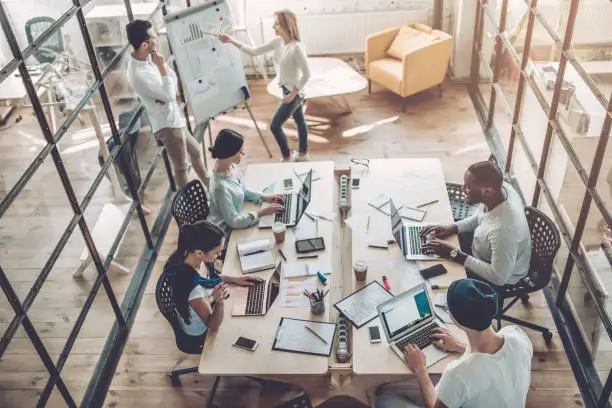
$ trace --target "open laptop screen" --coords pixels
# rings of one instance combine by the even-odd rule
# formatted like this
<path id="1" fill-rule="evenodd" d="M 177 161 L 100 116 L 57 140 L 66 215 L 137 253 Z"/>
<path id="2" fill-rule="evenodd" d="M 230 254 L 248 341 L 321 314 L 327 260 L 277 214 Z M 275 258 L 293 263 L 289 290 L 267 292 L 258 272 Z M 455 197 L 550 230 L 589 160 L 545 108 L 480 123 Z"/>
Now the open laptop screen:
<path id="1" fill-rule="evenodd" d="M 307 174 L 300 190 L 298 193 L 297 212 L 297 219 L 299 220 L 309 203 L 311 198 L 312 171 L 311 169 Z"/>
<path id="2" fill-rule="evenodd" d="M 389 303 L 381 312 L 383 324 L 385 324 L 390 337 L 393 338 L 404 331 L 430 317 L 432 313 L 425 288 L 421 288 L 411 295 L 398 297 L 396 302 Z"/>
<path id="3" fill-rule="evenodd" d="M 393 235 L 400 249 L 405 256 L 407 253 L 407 246 L 406 241 L 405 228 L 399 212 L 395 206 L 392 200 L 390 200 L 390 208 L 391 226 Z"/>

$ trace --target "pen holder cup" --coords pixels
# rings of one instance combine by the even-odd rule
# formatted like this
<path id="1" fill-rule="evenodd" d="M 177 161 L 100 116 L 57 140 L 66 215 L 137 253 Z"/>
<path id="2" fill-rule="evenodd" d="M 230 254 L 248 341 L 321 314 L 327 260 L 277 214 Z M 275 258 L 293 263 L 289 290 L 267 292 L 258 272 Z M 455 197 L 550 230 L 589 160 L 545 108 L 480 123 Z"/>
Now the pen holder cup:
<path id="1" fill-rule="evenodd" d="M 319 315 L 325 312 L 325 305 L 324 301 L 316 302 L 312 302 L 311 300 L 311 313 L 315 315 Z"/>

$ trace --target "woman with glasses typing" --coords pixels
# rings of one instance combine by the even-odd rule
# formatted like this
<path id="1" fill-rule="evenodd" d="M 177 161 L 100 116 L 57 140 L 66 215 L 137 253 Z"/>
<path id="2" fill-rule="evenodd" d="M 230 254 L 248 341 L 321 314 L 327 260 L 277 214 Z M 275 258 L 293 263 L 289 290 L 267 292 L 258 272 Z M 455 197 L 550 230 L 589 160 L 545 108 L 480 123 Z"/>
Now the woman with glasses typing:
<path id="1" fill-rule="evenodd" d="M 222 129 L 216 138 L 213 146 L 208 149 L 216 160 L 210 184 L 211 195 L 209 220 L 219 226 L 228 237 L 232 229 L 238 229 L 247 228 L 258 223 L 259 217 L 276 213 L 283 210 L 283 197 L 279 195 L 262 195 L 247 188 L 241 171 L 238 166 L 244 153 L 244 136 L 230 129 Z M 259 204 L 262 200 L 272 204 L 257 211 L 245 213 L 241 212 L 245 201 L 249 201 Z"/>
<path id="2" fill-rule="evenodd" d="M 165 264 L 164 269 L 172 290 L 172 297 L 176 306 L 180 325 L 184 333 L 203 343 L 207 330 L 217 330 L 221 324 L 223 319 L 224 301 L 227 295 L 226 282 L 250 287 L 261 279 L 253 276 L 229 277 L 221 277 L 214 268 L 214 262 L 223 251 L 225 238 L 222 229 L 207 221 L 200 221 L 193 224 L 186 224 L 180 229 L 177 250 L 173 253 Z M 205 272 L 200 272 L 203 264 Z"/>

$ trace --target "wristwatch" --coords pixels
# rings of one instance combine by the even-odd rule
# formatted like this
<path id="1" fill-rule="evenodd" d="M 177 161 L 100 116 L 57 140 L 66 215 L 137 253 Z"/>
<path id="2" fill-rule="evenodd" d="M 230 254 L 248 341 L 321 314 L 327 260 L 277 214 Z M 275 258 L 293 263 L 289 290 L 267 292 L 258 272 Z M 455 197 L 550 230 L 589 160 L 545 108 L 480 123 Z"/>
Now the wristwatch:
<path id="1" fill-rule="evenodd" d="M 456 260 L 459 253 L 460 252 L 456 249 L 452 249 L 450 253 L 450 257 L 452 260 Z"/>

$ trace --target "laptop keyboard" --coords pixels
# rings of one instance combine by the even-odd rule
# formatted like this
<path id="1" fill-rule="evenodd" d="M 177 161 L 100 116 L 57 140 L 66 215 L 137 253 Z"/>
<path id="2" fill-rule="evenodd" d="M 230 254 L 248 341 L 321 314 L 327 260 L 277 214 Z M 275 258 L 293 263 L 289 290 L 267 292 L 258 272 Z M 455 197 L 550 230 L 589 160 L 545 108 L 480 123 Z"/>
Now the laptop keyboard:
<path id="1" fill-rule="evenodd" d="M 424 245 L 427 240 L 420 235 L 422 228 L 421 226 L 408 226 L 406 227 L 408 238 L 409 246 L 408 250 L 409 254 L 414 255 L 431 255 L 430 251 L 422 250 L 422 245 Z"/>
<path id="2" fill-rule="evenodd" d="M 281 222 L 285 224 L 288 224 L 291 220 L 291 208 L 292 208 L 291 204 L 294 194 L 285 194 L 283 195 L 284 201 L 284 209 L 282 213 L 277 213 L 275 216 L 275 222 Z"/>
<path id="3" fill-rule="evenodd" d="M 245 315 L 259 315 L 263 313 L 264 299 L 266 281 L 262 281 L 254 284 L 248 288 L 247 300 L 246 302 Z"/>
<path id="4" fill-rule="evenodd" d="M 421 350 L 428 346 L 432 343 L 431 335 L 433 334 L 434 330 L 439 327 L 437 324 L 433 323 L 422 329 L 418 332 L 404 338 L 397 342 L 396 344 L 399 350 L 403 351 L 407 344 L 413 344 L 417 345 Z"/>

